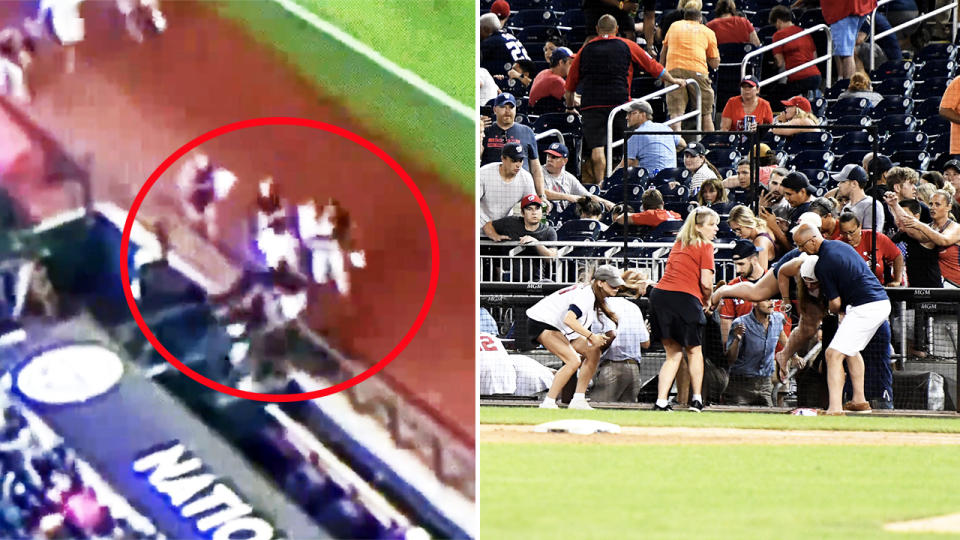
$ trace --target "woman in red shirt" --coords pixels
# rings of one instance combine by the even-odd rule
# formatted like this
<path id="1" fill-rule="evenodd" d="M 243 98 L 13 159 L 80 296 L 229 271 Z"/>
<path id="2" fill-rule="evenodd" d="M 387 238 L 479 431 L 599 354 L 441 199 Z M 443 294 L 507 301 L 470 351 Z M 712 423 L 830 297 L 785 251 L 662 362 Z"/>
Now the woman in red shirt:
<path id="1" fill-rule="evenodd" d="M 811 36 L 807 35 L 784 44 L 771 50 L 779 67 L 785 71 L 816 59 L 816 46 Z M 786 85 L 781 85 L 781 96 L 804 95 L 808 91 L 819 89 L 822 80 L 820 71 L 815 64 L 788 76 Z M 774 43 L 799 33 L 804 30 L 793 24 L 791 11 L 787 6 L 779 5 L 772 9 L 768 19 L 769 23 L 777 28 L 772 38 Z"/>
<path id="2" fill-rule="evenodd" d="M 668 400 L 669 391 L 673 385 L 684 352 L 686 352 L 693 392 L 690 402 L 690 411 L 700 412 L 703 408 L 702 394 L 703 364 L 701 337 L 706 321 L 703 309 L 713 291 L 714 275 L 713 241 L 718 230 L 719 216 L 714 210 L 706 207 L 697 207 L 688 216 L 670 253 L 663 275 L 650 295 L 651 310 L 655 313 L 667 359 L 659 372 L 658 395 L 654 410 L 671 411 Z"/>
<path id="3" fill-rule="evenodd" d="M 773 123 L 772 109 L 768 101 L 759 97 L 759 83 L 755 77 L 748 75 L 741 81 L 740 88 L 741 95 L 730 98 L 723 110 L 720 127 L 720 131 L 741 131 L 752 130 L 752 127 L 745 124 L 744 120 L 747 115 L 752 116 L 752 125 Z"/>
<path id="4" fill-rule="evenodd" d="M 720 0 L 716 6 L 714 19 L 707 23 L 707 27 L 714 31 L 718 44 L 735 43 L 750 43 L 758 47 L 762 45 L 753 25 L 750 21 L 739 13 L 733 0 Z"/>

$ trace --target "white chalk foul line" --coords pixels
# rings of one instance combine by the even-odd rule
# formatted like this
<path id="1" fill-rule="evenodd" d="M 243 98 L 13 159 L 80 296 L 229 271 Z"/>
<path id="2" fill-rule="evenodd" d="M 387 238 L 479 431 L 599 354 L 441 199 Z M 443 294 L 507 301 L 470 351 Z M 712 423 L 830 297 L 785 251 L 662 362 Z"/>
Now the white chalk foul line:
<path id="1" fill-rule="evenodd" d="M 366 44 L 357 39 L 331 23 L 322 19 L 293 0 L 273 0 L 287 11 L 306 22 L 318 30 L 332 37 L 346 46 L 374 62 L 382 68 L 406 82 L 466 119 L 473 121 L 475 114 L 473 109 L 461 103 L 423 79 L 415 73 L 397 65 Z"/>

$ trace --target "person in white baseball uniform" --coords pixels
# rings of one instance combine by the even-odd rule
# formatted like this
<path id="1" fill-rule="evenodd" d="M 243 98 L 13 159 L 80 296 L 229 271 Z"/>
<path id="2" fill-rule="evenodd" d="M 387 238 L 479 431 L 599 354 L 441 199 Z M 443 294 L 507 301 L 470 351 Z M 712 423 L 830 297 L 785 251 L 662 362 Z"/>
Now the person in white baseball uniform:
<path id="1" fill-rule="evenodd" d="M 214 164 L 206 154 L 198 153 L 193 156 L 180 171 L 177 183 L 182 195 L 183 208 L 188 219 L 191 223 L 205 237 L 212 240 L 217 234 L 216 202 L 224 200 L 237 181 L 236 175 L 223 167 Z"/>
<path id="2" fill-rule="evenodd" d="M 350 285 L 347 263 L 356 268 L 365 267 L 365 259 L 363 251 L 353 249 L 351 238 L 351 221 L 348 213 L 337 201 L 330 199 L 326 205 L 322 206 L 318 215 L 315 201 L 298 207 L 298 228 L 301 238 L 311 254 L 310 272 L 315 282 L 322 285 L 333 281 L 341 295 L 349 295 Z"/>
<path id="3" fill-rule="evenodd" d="M 258 196 L 256 202 L 256 211 L 255 238 L 256 246 L 263 258 L 263 262 L 269 269 L 276 269 L 282 260 L 286 260 L 292 268 L 300 268 L 300 242 L 290 224 L 285 206 L 280 197 L 277 184 L 272 177 L 265 177 L 259 184 Z"/>
<path id="4" fill-rule="evenodd" d="M 541 344 L 565 363 L 558 371 L 540 408 L 557 408 L 556 400 L 564 386 L 581 367 L 575 393 L 568 407 L 574 409 L 592 409 L 585 399 L 585 391 L 598 366 L 602 348 L 610 341 L 606 335 L 591 333 L 590 328 L 600 312 L 616 324 L 618 318 L 606 303 L 606 299 L 615 295 L 624 282 L 618 269 L 610 265 L 601 265 L 596 269 L 590 282 L 567 287 L 549 295 L 527 310 L 529 340 L 532 345 Z"/>
<path id="5" fill-rule="evenodd" d="M 124 19 L 127 32 L 136 42 L 142 42 L 144 38 L 144 30 L 150 30 L 158 34 L 164 32 L 168 23 L 160 9 L 159 0 L 116 0 L 117 7 Z"/>
<path id="6" fill-rule="evenodd" d="M 0 94 L 5 95 L 18 102 L 26 104 L 30 103 L 30 94 L 28 89 L 26 72 L 32 61 L 33 41 L 27 37 L 18 29 L 14 27 L 9 27 L 0 31 Z"/>
<path id="7" fill-rule="evenodd" d="M 70 74 L 75 70 L 76 58 L 75 46 L 85 38 L 85 26 L 84 21 L 80 14 L 80 5 L 84 0 L 41 0 L 36 18 L 25 21 L 25 27 L 37 37 L 41 35 L 44 27 L 52 39 L 64 47 L 65 57 L 65 71 Z"/>

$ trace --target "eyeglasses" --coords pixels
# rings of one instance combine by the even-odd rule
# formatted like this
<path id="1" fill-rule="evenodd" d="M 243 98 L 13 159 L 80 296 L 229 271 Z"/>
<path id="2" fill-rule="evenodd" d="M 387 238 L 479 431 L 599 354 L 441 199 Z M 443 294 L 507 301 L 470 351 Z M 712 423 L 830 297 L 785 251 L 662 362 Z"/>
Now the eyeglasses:
<path id="1" fill-rule="evenodd" d="M 816 238 L 812 236 L 805 241 L 800 243 L 797 247 L 802 250 L 807 244 L 815 239 Z"/>
<path id="2" fill-rule="evenodd" d="M 846 237 L 852 237 L 859 233 L 861 228 L 857 228 L 849 231 L 842 231 L 844 230 L 839 231 L 839 235 Z"/>

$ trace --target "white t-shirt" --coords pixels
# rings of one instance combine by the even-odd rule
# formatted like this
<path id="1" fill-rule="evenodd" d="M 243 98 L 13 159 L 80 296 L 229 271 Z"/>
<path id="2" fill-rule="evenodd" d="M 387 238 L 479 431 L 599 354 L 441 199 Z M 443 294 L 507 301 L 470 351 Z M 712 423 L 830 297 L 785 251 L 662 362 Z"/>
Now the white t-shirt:
<path id="1" fill-rule="evenodd" d="M 555 176 L 551 175 L 544 167 L 543 170 L 545 189 L 561 193 L 579 196 L 589 195 L 589 192 L 574 175 L 565 169 L 559 175 Z M 552 202 L 557 212 L 562 212 L 570 203 L 567 201 L 559 200 Z"/>
<path id="2" fill-rule="evenodd" d="M 691 177 L 689 185 L 689 193 L 691 197 L 695 196 L 698 192 L 702 184 L 706 179 L 713 178 L 717 178 L 717 175 L 705 162 Z"/>
<path id="3" fill-rule="evenodd" d="M 645 324 L 640 308 L 629 299 L 620 297 L 607 298 L 607 305 L 617 316 L 619 324 L 615 324 L 601 312 L 591 329 L 594 333 L 603 333 L 610 330 L 616 330 L 617 335 L 600 359 L 614 361 L 634 359 L 639 363 L 641 358 L 641 344 L 650 340 L 650 336 Z"/>
<path id="4" fill-rule="evenodd" d="M 498 94 L 499 89 L 494 79 L 486 68 L 479 68 L 478 81 L 478 90 L 477 95 L 478 103 L 478 107 L 482 107 L 486 105 L 488 101 L 495 98 Z"/>
<path id="5" fill-rule="evenodd" d="M 478 216 L 480 229 L 487 222 L 509 216 L 509 211 L 527 195 L 536 193 L 532 176 L 522 168 L 510 182 L 504 182 L 499 172 L 500 162 L 486 164 L 480 168 L 477 177 L 479 188 L 479 195 Z"/>
<path id="6" fill-rule="evenodd" d="M 594 307 L 595 299 L 590 283 L 566 287 L 547 296 L 528 309 L 526 313 L 529 318 L 552 326 L 563 332 L 566 337 L 571 340 L 582 336 L 562 322 L 568 311 L 572 311 L 572 306 L 576 306 L 581 314 L 577 319 L 585 328 L 590 328 L 596 317 Z"/>

